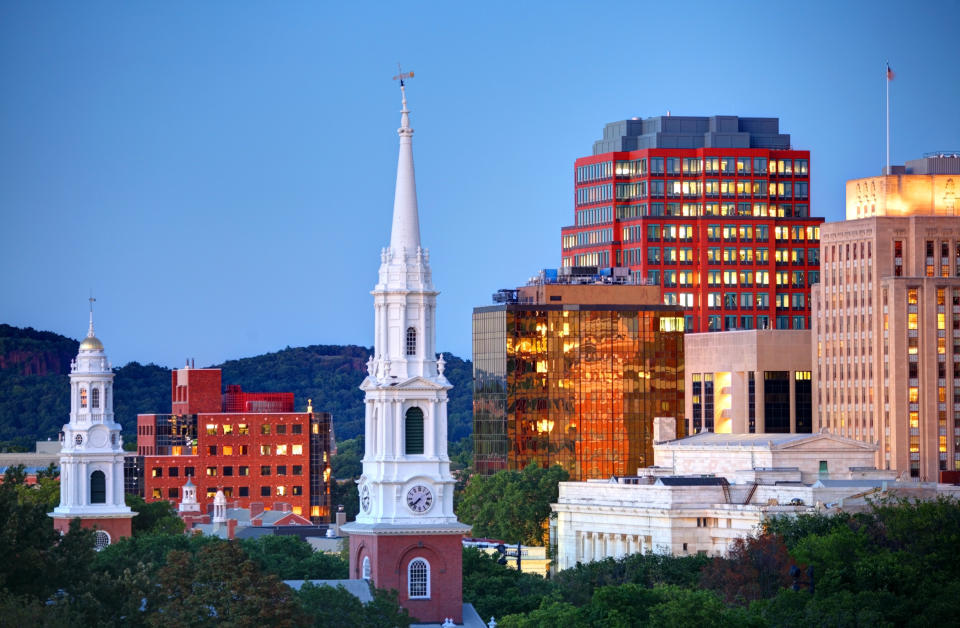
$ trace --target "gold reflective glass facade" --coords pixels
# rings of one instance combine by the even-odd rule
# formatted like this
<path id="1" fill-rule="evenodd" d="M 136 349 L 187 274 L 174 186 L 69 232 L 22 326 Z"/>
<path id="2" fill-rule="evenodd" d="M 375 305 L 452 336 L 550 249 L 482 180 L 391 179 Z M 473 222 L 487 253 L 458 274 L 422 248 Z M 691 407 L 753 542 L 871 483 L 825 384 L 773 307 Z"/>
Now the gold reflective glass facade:
<path id="1" fill-rule="evenodd" d="M 577 306 L 508 304 L 474 309 L 473 322 L 474 396 L 474 465 L 479 473 L 492 473 L 504 469 L 519 470 L 533 462 L 545 467 L 560 463 L 575 480 L 635 474 L 638 467 L 653 465 L 653 419 L 657 416 L 677 417 L 679 429 L 684 430 L 683 313 L 667 306 Z"/>

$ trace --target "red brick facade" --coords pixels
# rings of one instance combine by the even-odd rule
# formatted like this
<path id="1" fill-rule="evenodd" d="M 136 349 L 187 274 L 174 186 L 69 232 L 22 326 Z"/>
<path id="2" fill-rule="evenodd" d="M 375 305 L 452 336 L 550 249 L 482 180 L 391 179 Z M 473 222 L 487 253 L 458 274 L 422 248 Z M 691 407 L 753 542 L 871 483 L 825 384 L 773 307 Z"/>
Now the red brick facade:
<path id="1" fill-rule="evenodd" d="M 221 369 L 199 369 L 185 368 L 172 371 L 171 396 L 173 414 L 195 414 L 203 412 L 220 412 L 222 407 L 221 384 Z"/>
<path id="2" fill-rule="evenodd" d="M 138 414 L 138 453 L 144 457 L 144 496 L 147 501 L 168 500 L 177 505 L 182 496 L 181 488 L 189 476 L 197 488 L 197 499 L 204 513 L 219 488 L 229 501 L 244 509 L 254 502 L 263 503 L 268 510 L 276 503 L 289 504 L 292 512 L 319 522 L 331 517 L 329 460 L 331 416 L 325 413 L 301 412 L 221 412 L 221 405 L 231 393 L 243 395 L 238 403 L 262 402 L 293 410 L 293 393 L 242 393 L 237 386 L 226 395 L 220 395 L 220 371 L 216 369 L 184 369 L 173 373 L 172 402 L 174 414 Z M 194 414 L 177 414 L 176 408 L 192 409 Z"/>
<path id="3" fill-rule="evenodd" d="M 369 557 L 372 581 L 378 588 L 393 589 L 399 591 L 399 602 L 417 621 L 442 623 L 445 618 L 452 618 L 456 624 L 462 623 L 462 533 L 447 534 L 371 535 L 350 534 L 351 564 L 354 568 L 349 578 L 358 579 L 363 577 L 363 560 Z M 425 560 L 429 566 L 428 586 L 428 597 L 411 600 L 408 577 L 410 562 L 419 558 Z"/>
<path id="4" fill-rule="evenodd" d="M 110 535 L 111 543 L 117 542 L 120 538 L 132 536 L 132 517 L 117 517 L 105 518 L 85 517 L 80 519 L 82 528 L 103 530 Z M 66 534 L 69 529 L 72 518 L 54 518 L 54 529 Z"/>

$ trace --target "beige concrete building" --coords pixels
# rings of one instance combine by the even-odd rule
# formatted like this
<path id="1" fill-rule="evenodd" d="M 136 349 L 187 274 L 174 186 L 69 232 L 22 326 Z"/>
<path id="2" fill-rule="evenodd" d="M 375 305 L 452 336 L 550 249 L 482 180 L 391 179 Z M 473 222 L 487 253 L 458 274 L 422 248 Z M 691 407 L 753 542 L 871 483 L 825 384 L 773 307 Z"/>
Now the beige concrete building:
<path id="1" fill-rule="evenodd" d="M 847 221 L 824 224 L 821 230 L 821 283 L 811 289 L 814 375 L 813 402 L 815 429 L 825 428 L 835 434 L 878 444 L 877 465 L 924 480 L 937 480 L 939 471 L 960 470 L 960 219 L 954 193 L 960 178 L 960 156 L 922 159 L 892 169 L 895 174 L 853 180 L 847 183 Z"/>
<path id="2" fill-rule="evenodd" d="M 705 429 L 716 433 L 808 433 L 812 432 L 810 331 L 768 329 L 685 334 L 684 341 L 685 369 L 685 415 L 688 421 L 688 433 L 693 434 Z"/>
<path id="3" fill-rule="evenodd" d="M 701 553 L 724 556 L 733 540 L 755 533 L 768 517 L 814 512 L 860 511 L 869 507 L 867 500 L 889 496 L 929 499 L 942 495 L 959 496 L 959 486 L 896 480 L 897 473 L 873 468 L 875 445 L 830 434 L 726 434 L 703 433 L 654 445 L 656 466 L 638 469 L 638 476 L 561 483 L 551 533 L 557 552 L 556 569 L 566 569 L 580 563 L 643 552 L 682 555 Z"/>

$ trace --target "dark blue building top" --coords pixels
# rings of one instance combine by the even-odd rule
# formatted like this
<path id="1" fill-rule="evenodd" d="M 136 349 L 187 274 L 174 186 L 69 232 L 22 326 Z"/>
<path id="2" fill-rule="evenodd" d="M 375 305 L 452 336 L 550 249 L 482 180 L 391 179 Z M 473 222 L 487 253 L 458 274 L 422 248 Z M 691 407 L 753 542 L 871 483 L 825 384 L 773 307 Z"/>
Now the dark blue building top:
<path id="1" fill-rule="evenodd" d="M 790 135 L 779 133 L 779 119 L 730 116 L 697 117 L 693 116 L 658 116 L 644 119 L 637 118 L 609 123 L 605 125 L 602 138 L 593 144 L 593 154 L 655 148 L 674 149 L 716 148 L 758 148 L 774 150 L 790 150 Z"/>

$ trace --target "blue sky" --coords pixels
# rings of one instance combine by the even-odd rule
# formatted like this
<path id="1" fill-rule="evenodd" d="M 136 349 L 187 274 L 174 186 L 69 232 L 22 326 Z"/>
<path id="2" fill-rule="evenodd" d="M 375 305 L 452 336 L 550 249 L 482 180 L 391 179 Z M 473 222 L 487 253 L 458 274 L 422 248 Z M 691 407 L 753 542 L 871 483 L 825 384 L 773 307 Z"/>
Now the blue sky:
<path id="1" fill-rule="evenodd" d="M 188 355 L 200 365 L 306 344 L 373 344 L 372 296 L 381 247 L 388 244 L 396 161 L 399 94 L 392 77 L 399 61 L 417 74 L 409 89 L 423 241 L 430 250 L 439 300 L 438 348 L 469 358 L 471 309 L 490 302 L 490 294 L 560 262 L 560 227 L 573 221 L 573 161 L 591 150 L 605 123 L 633 116 L 734 114 L 778 117 L 796 148 L 811 149 L 811 212 L 831 220 L 842 219 L 845 180 L 878 174 L 883 164 L 883 64 L 888 58 L 897 75 L 892 85 L 892 161 L 897 164 L 932 150 L 960 150 L 960 78 L 955 29 L 960 19 L 959 2 L 739 3 L 577 3 L 21 2 L 6 1 L 0 8 L 0 321 L 80 337 L 85 333 L 89 290 L 97 296 L 97 330 L 115 365 L 134 360 L 178 367 Z"/>

